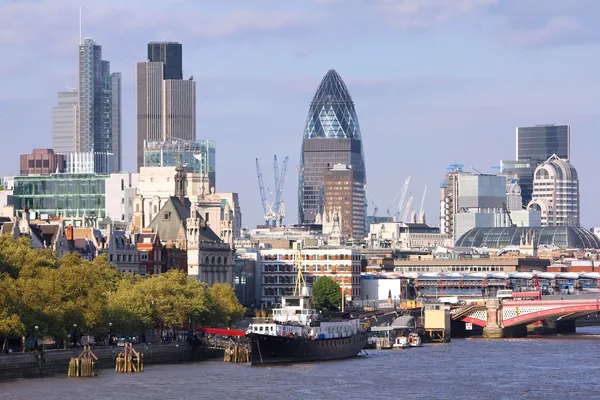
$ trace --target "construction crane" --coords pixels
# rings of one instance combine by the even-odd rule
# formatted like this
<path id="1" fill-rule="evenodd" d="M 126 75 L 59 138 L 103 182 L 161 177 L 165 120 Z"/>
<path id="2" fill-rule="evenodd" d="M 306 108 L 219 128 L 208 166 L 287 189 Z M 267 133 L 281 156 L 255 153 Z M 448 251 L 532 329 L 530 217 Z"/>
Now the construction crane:
<path id="1" fill-rule="evenodd" d="M 401 194 L 400 199 L 398 205 L 398 209 L 396 215 L 396 221 L 398 221 L 404 205 L 404 201 L 406 197 L 407 191 L 410 183 L 411 177 L 409 176 L 406 180 L 401 190 Z M 406 217 L 401 220 L 405 222 L 406 218 Z"/>
<path id="2" fill-rule="evenodd" d="M 366 202 L 366 206 L 368 209 L 369 203 L 369 202 L 373 205 L 374 209 L 373 210 L 373 216 L 375 216 L 376 217 L 378 212 L 378 208 L 376 204 L 369 198 L 367 190 L 367 185 L 364 185 L 364 189 Z"/>
<path id="3" fill-rule="evenodd" d="M 267 225 L 271 225 L 272 222 L 275 222 L 275 215 L 272 207 L 269 203 L 266 196 L 264 187 L 263 178 L 258 158 L 256 158 L 256 167 L 260 193 L 261 197 L 261 202 L 263 207 L 265 223 Z"/>
<path id="4" fill-rule="evenodd" d="M 413 199 L 413 196 L 411 195 L 408 200 L 405 208 L 404 209 L 404 213 L 403 213 L 401 221 L 406 223 L 408 220 L 409 214 L 410 212 Z"/>
<path id="5" fill-rule="evenodd" d="M 464 167 L 464 164 L 460 164 L 454 163 L 455 164 L 450 164 L 447 169 L 450 172 L 462 172 Z"/>
<path id="6" fill-rule="evenodd" d="M 418 222 L 424 224 L 425 222 L 424 204 L 427 191 L 427 185 L 425 185 L 425 186 L 421 202 L 418 217 Z"/>
<path id="7" fill-rule="evenodd" d="M 283 197 L 283 190 L 289 157 L 285 157 L 284 162 L 283 160 L 281 175 L 279 175 L 279 169 L 277 157 L 278 156 L 274 155 L 274 168 L 275 190 L 275 197 L 276 195 L 273 212 L 274 212 L 276 218 L 276 222 L 277 226 L 281 226 L 283 222 L 283 218 L 285 217 L 285 213 Z"/>

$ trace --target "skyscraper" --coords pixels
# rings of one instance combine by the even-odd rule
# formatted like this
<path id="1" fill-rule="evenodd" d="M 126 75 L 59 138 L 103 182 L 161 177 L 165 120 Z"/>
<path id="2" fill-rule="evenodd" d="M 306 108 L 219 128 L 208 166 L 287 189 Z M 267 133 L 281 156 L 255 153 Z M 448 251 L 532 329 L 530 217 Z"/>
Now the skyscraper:
<path id="1" fill-rule="evenodd" d="M 540 164 L 535 170 L 533 184 L 532 200 L 528 206 L 528 208 L 541 211 L 541 218 L 542 226 L 579 226 L 580 218 L 579 184 L 577 171 L 568 160 L 562 159 L 553 154 L 548 160 Z"/>
<path id="2" fill-rule="evenodd" d="M 112 97 L 111 108 L 112 116 L 111 114 L 112 126 L 112 143 L 115 167 L 113 172 L 122 172 L 122 114 L 121 116 L 122 108 L 121 106 L 122 102 L 122 87 L 121 89 L 122 82 L 121 73 L 117 72 L 111 74 Z"/>
<path id="3" fill-rule="evenodd" d="M 339 74 L 333 69 L 328 71 L 319 85 L 310 105 L 303 137 L 300 162 L 299 191 L 299 223 L 314 223 L 317 212 L 323 212 L 324 182 L 324 173 L 336 164 L 340 163 L 350 166 L 354 172 L 354 179 L 358 186 L 366 184 L 366 175 L 361 134 L 358 120 L 352 99 L 348 90 Z M 364 205 L 364 190 L 360 193 L 354 193 L 354 196 L 361 197 Z"/>
<path id="4" fill-rule="evenodd" d="M 77 135 L 77 122 L 78 94 L 77 89 L 72 88 L 58 93 L 58 104 L 52 108 L 52 148 L 55 153 L 69 153 L 75 151 L 75 139 Z"/>
<path id="5" fill-rule="evenodd" d="M 177 42 L 152 42 L 148 44 L 148 57 L 147 61 L 154 62 L 163 62 L 163 69 L 164 79 L 183 80 L 182 61 L 182 45 Z"/>
<path id="6" fill-rule="evenodd" d="M 520 161 L 527 160 L 545 161 L 552 156 L 555 155 L 561 159 L 570 160 L 570 125 L 558 125 L 550 124 L 548 125 L 537 125 L 533 127 L 518 127 L 516 130 L 516 159 Z"/>
<path id="7" fill-rule="evenodd" d="M 113 153 L 113 125 L 112 118 L 113 94 L 112 96 L 113 81 L 110 71 L 110 63 L 102 59 L 102 47 L 90 39 L 85 39 L 79 46 L 78 96 L 78 127 L 75 142 L 75 152 Z"/>
<path id="8" fill-rule="evenodd" d="M 177 139 L 191 141 L 196 139 L 196 92 L 195 81 L 191 78 L 187 80 L 182 80 L 181 57 L 181 44 L 172 42 L 153 42 L 148 45 L 148 61 L 137 63 L 137 171 L 144 165 L 144 142 L 157 142 Z"/>
<path id="9" fill-rule="evenodd" d="M 502 172 L 509 176 L 514 176 L 518 178 L 518 182 L 522 191 L 523 205 L 525 206 L 531 201 L 533 188 L 534 172 L 538 165 L 544 162 L 554 155 L 565 160 L 570 160 L 570 125 L 560 125 L 548 124 L 546 125 L 538 125 L 531 127 L 516 127 L 516 160 L 512 161 L 501 161 Z"/>

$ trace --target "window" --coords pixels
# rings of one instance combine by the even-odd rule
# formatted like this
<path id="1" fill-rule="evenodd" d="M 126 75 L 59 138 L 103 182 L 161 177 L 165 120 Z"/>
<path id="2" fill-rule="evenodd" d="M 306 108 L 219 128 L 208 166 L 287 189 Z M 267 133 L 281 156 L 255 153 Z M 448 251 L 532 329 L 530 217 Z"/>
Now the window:
<path id="1" fill-rule="evenodd" d="M 168 212 L 164 212 L 164 213 L 163 217 L 165 221 L 168 221 L 170 218 L 170 214 L 172 213 Z"/>

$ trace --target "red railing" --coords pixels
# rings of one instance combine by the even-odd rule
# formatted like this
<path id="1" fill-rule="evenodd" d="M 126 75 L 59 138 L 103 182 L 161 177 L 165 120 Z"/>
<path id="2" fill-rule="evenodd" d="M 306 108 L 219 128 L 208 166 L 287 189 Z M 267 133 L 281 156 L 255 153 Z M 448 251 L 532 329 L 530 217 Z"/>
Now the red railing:
<path id="1" fill-rule="evenodd" d="M 246 332 L 242 330 L 231 329 L 215 328 L 211 328 L 200 327 L 196 328 L 196 332 L 198 332 L 213 335 L 231 336 L 238 337 L 242 337 L 246 335 Z"/>

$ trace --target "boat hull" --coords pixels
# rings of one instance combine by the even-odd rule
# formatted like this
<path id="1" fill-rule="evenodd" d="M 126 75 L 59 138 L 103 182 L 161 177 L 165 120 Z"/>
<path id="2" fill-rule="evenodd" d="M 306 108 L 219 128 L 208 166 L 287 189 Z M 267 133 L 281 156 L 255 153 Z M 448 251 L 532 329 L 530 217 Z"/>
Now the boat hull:
<path id="1" fill-rule="evenodd" d="M 251 345 L 251 365 L 257 365 L 283 363 L 290 363 L 333 360 L 355 357 L 365 347 L 368 337 L 367 333 L 359 333 L 349 337 L 344 338 L 326 339 L 311 339 L 266 335 L 251 333 L 248 335 Z"/>

